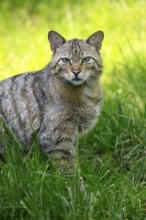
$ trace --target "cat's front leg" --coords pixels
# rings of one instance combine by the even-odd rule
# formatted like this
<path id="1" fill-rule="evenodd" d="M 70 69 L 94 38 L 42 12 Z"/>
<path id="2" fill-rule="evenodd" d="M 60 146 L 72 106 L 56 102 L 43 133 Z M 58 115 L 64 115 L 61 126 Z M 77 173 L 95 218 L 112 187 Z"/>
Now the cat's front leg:
<path id="1" fill-rule="evenodd" d="M 76 163 L 76 140 L 78 136 L 78 130 L 76 125 L 68 120 L 59 121 L 59 118 L 56 117 L 52 123 L 47 123 L 47 126 L 44 120 L 44 122 L 42 127 L 39 132 L 39 138 L 40 144 L 43 150 L 47 155 L 54 166 L 56 168 L 61 172 L 66 173 L 70 173 L 74 172 Z"/>
<path id="2" fill-rule="evenodd" d="M 47 141 L 47 144 L 45 139 L 42 140 L 40 144 L 42 149 L 47 155 L 50 160 L 50 161 L 54 168 L 58 170 L 59 172 L 67 174 L 71 174 L 74 173 L 76 165 L 76 145 L 70 140 L 63 140 L 59 141 L 54 144 L 51 144 L 50 141 Z"/>
<path id="3" fill-rule="evenodd" d="M 55 168 L 56 169 L 60 172 L 63 173 L 73 173 L 75 171 L 76 159 L 76 152 L 75 147 L 71 142 L 67 141 L 62 141 L 62 142 L 57 144 L 56 146 L 44 148 L 43 149 L 47 155 L 50 159 L 51 162 Z"/>

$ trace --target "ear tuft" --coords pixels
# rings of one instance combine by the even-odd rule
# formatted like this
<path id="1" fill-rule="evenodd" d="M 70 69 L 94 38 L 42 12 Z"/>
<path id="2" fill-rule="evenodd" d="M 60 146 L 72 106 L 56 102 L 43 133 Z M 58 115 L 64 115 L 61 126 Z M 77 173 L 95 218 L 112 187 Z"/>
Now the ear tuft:
<path id="1" fill-rule="evenodd" d="M 66 41 L 64 37 L 63 37 L 58 33 L 54 31 L 50 31 L 48 34 L 48 39 L 50 43 L 51 49 L 53 52 L 54 54 L 56 52 L 57 48 L 58 48 L 63 45 Z"/>
<path id="2" fill-rule="evenodd" d="M 102 31 L 98 31 L 96 32 L 89 37 L 86 41 L 86 43 L 94 47 L 99 51 L 101 48 L 102 42 L 104 38 L 104 33 Z"/>

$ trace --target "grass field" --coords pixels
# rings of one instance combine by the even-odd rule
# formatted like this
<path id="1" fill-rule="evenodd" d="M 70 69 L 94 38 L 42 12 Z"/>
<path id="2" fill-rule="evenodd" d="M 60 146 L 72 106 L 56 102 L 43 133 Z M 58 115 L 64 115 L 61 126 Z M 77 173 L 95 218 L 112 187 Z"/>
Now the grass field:
<path id="1" fill-rule="evenodd" d="M 20 220 L 24 219 L 37 220 L 138 220 L 146 220 L 146 51 L 146 15 L 145 17 L 146 5 L 145 0 L 129 0 L 125 1 L 119 0 L 108 0 L 84 1 L 64 0 L 60 1 L 54 0 L 11 1 L 5 0 L 1 0 L 0 5 L 0 80 L 4 79 L 8 77 L 22 72 L 40 69 L 48 63 L 51 57 L 51 53 L 47 37 L 48 31 L 53 29 L 59 32 L 66 38 L 85 38 L 97 30 L 103 30 L 105 34 L 105 38 L 102 49 L 105 67 L 102 80 L 104 91 L 104 98 L 105 102 L 100 119 L 96 127 L 79 141 L 78 169 L 75 176 L 64 176 L 57 173 L 50 168 L 47 160 L 37 149 L 37 144 L 34 142 L 32 149 L 27 156 L 23 156 L 19 144 L 10 131 L 10 137 L 12 144 L 12 151 L 7 151 L 6 155 L 8 162 L 4 163 L 0 160 L 0 219 L 5 220 Z M 84 178 L 85 190 L 80 190 L 80 176 Z M 6 144 L 7 149 L 9 139 L 5 137 L 1 137 Z"/>

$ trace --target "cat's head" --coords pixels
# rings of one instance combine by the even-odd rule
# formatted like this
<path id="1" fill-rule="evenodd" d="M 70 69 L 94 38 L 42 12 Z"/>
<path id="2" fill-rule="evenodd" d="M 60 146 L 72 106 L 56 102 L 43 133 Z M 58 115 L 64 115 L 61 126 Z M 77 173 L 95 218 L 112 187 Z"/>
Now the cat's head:
<path id="1" fill-rule="evenodd" d="M 67 40 L 58 33 L 54 31 L 50 31 L 48 34 L 48 37 L 53 54 L 52 60 L 51 63 L 51 67 L 53 72 L 58 78 L 63 83 L 70 83 L 73 85 L 77 86 L 86 83 L 89 85 L 94 85 L 94 80 L 99 77 L 102 71 L 103 67 L 102 59 L 100 55 L 100 51 L 104 35 L 102 31 L 98 31 L 93 34 L 85 40 L 81 40 L 77 39 Z"/>

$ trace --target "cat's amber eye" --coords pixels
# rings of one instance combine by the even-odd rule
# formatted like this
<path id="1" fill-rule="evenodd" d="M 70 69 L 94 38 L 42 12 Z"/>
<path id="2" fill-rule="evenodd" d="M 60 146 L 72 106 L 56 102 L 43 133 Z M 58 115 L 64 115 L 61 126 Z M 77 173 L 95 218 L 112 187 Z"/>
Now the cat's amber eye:
<path id="1" fill-rule="evenodd" d="M 61 58 L 62 63 L 66 64 L 69 63 L 70 63 L 70 59 L 68 58 Z"/>
<path id="2" fill-rule="evenodd" d="M 82 59 L 83 64 L 84 63 L 88 63 L 91 59 L 91 57 L 89 56 L 85 57 Z"/>

